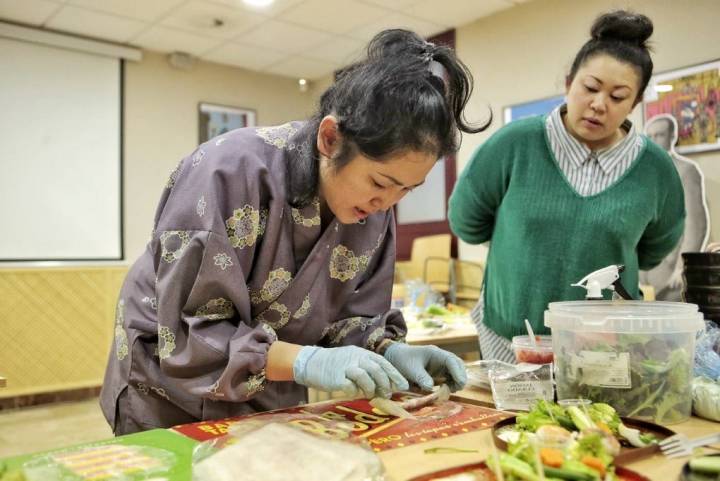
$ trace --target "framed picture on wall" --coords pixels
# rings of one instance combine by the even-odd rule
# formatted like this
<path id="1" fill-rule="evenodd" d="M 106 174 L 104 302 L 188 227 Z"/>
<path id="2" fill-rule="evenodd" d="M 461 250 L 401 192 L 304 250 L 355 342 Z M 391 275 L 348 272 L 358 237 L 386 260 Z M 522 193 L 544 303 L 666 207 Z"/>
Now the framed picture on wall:
<path id="1" fill-rule="evenodd" d="M 509 106 L 504 108 L 503 113 L 504 124 L 523 118 L 538 115 L 543 115 L 549 113 L 556 107 L 565 101 L 565 95 L 559 95 L 551 97 Z"/>
<path id="2" fill-rule="evenodd" d="M 660 114 L 668 114 L 674 117 L 678 126 L 678 140 L 675 149 L 678 153 L 689 153 L 720 149 L 720 109 L 718 105 L 720 101 L 720 60 L 661 73 L 652 77 L 644 94 L 643 109 L 643 120 L 646 124 L 648 119 Z"/>
<path id="3" fill-rule="evenodd" d="M 247 127 L 251 127 L 256 125 L 256 111 L 249 109 L 239 108 L 207 103 L 199 103 L 199 143 L 203 143 L 212 138 L 238 128 Z"/>

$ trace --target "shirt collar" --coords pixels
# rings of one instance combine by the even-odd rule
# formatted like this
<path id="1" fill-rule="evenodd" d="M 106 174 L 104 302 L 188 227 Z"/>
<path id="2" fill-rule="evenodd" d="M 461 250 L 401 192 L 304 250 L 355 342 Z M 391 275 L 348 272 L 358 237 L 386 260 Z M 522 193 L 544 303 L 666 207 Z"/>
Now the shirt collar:
<path id="1" fill-rule="evenodd" d="M 567 104 L 562 104 L 554 109 L 547 118 L 546 123 L 547 129 L 553 132 L 560 144 L 554 153 L 559 160 L 563 159 L 574 168 L 579 168 L 586 162 L 595 157 L 604 173 L 609 173 L 618 165 L 623 153 L 636 139 L 637 133 L 634 125 L 626 118 L 620 127 L 627 132 L 624 137 L 612 146 L 598 151 L 592 151 L 584 144 L 580 142 L 568 132 L 561 116 L 567 112 Z"/>

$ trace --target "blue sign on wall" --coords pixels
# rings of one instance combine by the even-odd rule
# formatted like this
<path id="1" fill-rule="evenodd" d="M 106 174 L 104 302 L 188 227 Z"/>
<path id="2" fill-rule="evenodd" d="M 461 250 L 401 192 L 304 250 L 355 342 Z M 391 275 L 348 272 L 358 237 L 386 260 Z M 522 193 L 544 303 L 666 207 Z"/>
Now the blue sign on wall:
<path id="1" fill-rule="evenodd" d="M 556 107 L 565 102 L 565 95 L 557 96 L 505 107 L 504 112 L 504 123 L 506 124 L 519 119 L 536 115 L 544 115 L 550 112 Z"/>

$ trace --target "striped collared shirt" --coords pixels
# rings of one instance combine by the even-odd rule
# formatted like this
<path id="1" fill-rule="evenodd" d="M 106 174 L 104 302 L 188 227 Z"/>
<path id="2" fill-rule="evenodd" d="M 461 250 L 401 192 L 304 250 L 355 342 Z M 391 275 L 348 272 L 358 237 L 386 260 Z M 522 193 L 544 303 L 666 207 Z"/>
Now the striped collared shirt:
<path id="1" fill-rule="evenodd" d="M 593 151 L 573 137 L 568 133 L 563 123 L 562 116 L 567 110 L 564 104 L 554 109 L 547 117 L 545 125 L 551 148 L 558 165 L 572 187 L 582 196 L 590 196 L 598 194 L 610 186 L 624 174 L 638 156 L 644 145 L 644 138 L 636 132 L 635 126 L 629 121 L 625 120 L 621 127 L 627 132 L 626 136 L 611 147 L 598 151 Z"/>

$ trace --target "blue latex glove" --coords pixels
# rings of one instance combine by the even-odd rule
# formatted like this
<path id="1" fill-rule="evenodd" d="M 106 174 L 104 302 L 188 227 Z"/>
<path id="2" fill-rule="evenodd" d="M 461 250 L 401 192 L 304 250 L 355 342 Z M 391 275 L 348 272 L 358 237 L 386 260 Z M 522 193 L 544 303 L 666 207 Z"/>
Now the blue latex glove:
<path id="1" fill-rule="evenodd" d="M 444 376 L 451 391 L 455 391 L 463 388 L 467 380 L 466 370 L 463 361 L 456 355 L 432 345 L 414 346 L 396 342 L 390 345 L 385 352 L 384 357 L 396 367 L 407 380 L 416 384 L 424 391 L 430 391 L 433 386 L 433 376 Z"/>
<path id="2" fill-rule="evenodd" d="M 349 396 L 355 397 L 362 396 L 367 398 L 380 397 L 389 398 L 394 391 L 406 390 L 410 387 L 408 382 L 393 365 L 381 356 L 371 351 L 355 346 L 347 346 L 335 348 L 323 348 L 315 346 L 305 346 L 300 350 L 293 364 L 293 371 L 294 379 L 297 383 L 323 391 L 342 391 Z"/>

